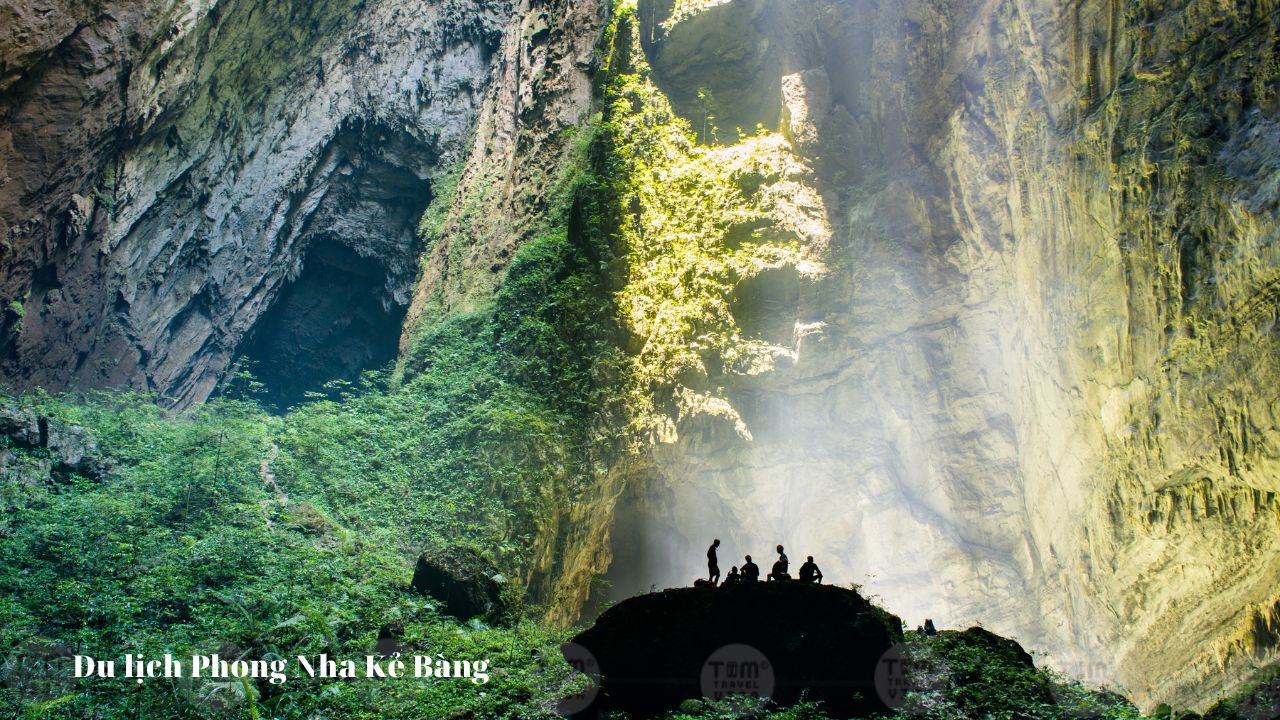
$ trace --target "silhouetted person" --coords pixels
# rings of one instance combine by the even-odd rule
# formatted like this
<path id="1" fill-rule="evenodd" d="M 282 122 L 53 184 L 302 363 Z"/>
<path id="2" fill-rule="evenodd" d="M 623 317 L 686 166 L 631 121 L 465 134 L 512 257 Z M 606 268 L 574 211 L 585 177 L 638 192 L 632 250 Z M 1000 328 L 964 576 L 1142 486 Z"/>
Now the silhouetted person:
<path id="1" fill-rule="evenodd" d="M 725 578 L 723 585 L 737 585 L 742 583 L 742 577 L 737 566 L 732 566 L 729 574 Z"/>
<path id="2" fill-rule="evenodd" d="M 926 619 L 924 626 L 924 632 L 926 636 L 933 636 L 937 635 L 937 631 L 935 625 L 931 619 Z"/>
<path id="3" fill-rule="evenodd" d="M 759 567 L 752 560 L 751 555 L 745 555 L 745 563 L 742 567 L 741 575 L 743 583 L 750 584 L 759 581 L 760 572 Z"/>
<path id="4" fill-rule="evenodd" d="M 808 556 L 806 562 L 802 564 L 799 570 L 799 581 L 809 583 L 816 582 L 820 584 L 823 578 L 823 574 L 814 561 L 812 556 Z"/>
<path id="5" fill-rule="evenodd" d="M 790 580 L 789 569 L 789 561 L 785 553 L 782 545 L 777 545 L 777 551 L 779 554 L 779 558 L 774 564 L 768 578 L 771 581 L 781 581 Z"/>
<path id="6" fill-rule="evenodd" d="M 720 539 L 715 539 L 707 552 L 709 580 L 713 585 L 719 581 L 720 577 L 720 571 L 718 566 L 717 549 L 720 544 Z"/>

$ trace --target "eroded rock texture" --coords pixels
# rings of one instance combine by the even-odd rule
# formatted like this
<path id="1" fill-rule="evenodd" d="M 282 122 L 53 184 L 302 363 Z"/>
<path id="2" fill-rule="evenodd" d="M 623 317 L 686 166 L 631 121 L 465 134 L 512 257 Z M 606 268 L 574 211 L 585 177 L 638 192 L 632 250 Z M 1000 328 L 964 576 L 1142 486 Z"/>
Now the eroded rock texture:
<path id="1" fill-rule="evenodd" d="M 0 295 L 7 307 L 0 347 L 5 380 L 17 386 L 132 386 L 155 390 L 184 405 L 208 397 L 238 355 L 246 351 L 287 402 L 312 386 L 391 359 L 418 266 L 417 218 L 429 200 L 432 174 L 460 157 L 490 78 L 491 63 L 514 8 L 507 2 L 226 2 L 75 3 L 3 3 L 4 49 L 0 77 L 0 264 Z M 337 303 L 317 304 L 333 288 L 358 295 L 354 323 Z M 282 358 L 279 337 L 295 343 L 318 367 Z"/>
<path id="2" fill-rule="evenodd" d="M 912 623 L 930 616 L 949 626 L 979 622 L 1042 651 L 1072 674 L 1117 684 L 1143 703 L 1202 704 L 1275 657 L 1280 617 L 1280 340 L 1276 325 L 1280 265 L 1277 5 L 1273 2 L 916 0 L 904 3 L 734 0 L 704 3 L 677 23 L 664 22 L 673 3 L 640 3 L 646 49 L 665 91 L 694 124 L 712 113 L 725 125 L 778 127 L 812 169 L 832 232 L 826 275 L 760 303 L 761 288 L 744 288 L 738 327 L 792 328 L 786 335 L 756 333 L 794 356 L 767 373 L 713 372 L 698 386 L 728 400 L 741 427 L 720 412 L 680 417 L 677 441 L 659 445 L 616 500 L 611 576 L 621 596 L 661 581 L 687 583 L 710 536 L 725 538 L 722 558 L 786 543 L 791 553 L 815 554 L 829 577 L 863 582 Z"/>
<path id="3" fill-rule="evenodd" d="M 1203 703 L 1275 657 L 1280 608 L 1280 350 L 1275 321 L 1280 293 L 1277 3 L 1273 0 L 904 0 L 658 0 L 640 3 L 641 40 L 663 90 L 708 144 L 734 145 L 760 125 L 786 136 L 804 206 L 776 205 L 778 226 L 805 227 L 822 273 L 780 267 L 742 284 L 730 308 L 743 340 L 773 360 L 745 369 L 714 355 L 688 387 L 709 411 L 680 414 L 653 450 L 602 469 L 599 489 L 583 501 L 549 497 L 530 584 L 562 620 L 578 617 L 595 574 L 608 572 L 619 595 L 691 579 L 710 536 L 724 538 L 723 559 L 786 542 L 794 557 L 814 553 L 830 579 L 865 582 L 898 615 L 956 626 L 980 622 L 1027 645 L 1074 674 L 1119 684 L 1142 702 Z M 240 353 L 269 365 L 289 346 L 308 348 L 277 369 L 278 377 L 335 376 L 380 360 L 408 302 L 407 344 L 415 327 L 485 303 L 516 247 L 531 236 L 591 96 L 604 2 L 368 1 L 192 2 L 0 4 L 0 302 L 0 368 L 9 383 L 55 387 L 136 384 L 187 403 L 206 398 Z M 412 229 L 440 169 L 465 160 L 460 188 L 437 244 L 418 249 Z M 410 298 L 421 249 L 423 276 Z"/>

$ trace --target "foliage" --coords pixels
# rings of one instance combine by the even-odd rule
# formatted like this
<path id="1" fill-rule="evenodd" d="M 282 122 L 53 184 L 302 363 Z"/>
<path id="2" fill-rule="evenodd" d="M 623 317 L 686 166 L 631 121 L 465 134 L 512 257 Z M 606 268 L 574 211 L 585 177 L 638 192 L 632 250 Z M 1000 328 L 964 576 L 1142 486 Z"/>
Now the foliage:
<path id="1" fill-rule="evenodd" d="M 697 700 L 684 703 L 680 711 L 666 715 L 666 720 L 736 720 L 740 718 L 756 718 L 760 720 L 826 720 L 830 717 L 824 711 L 821 703 L 804 701 L 783 709 L 768 700 L 746 696 L 732 695 L 720 700 Z"/>
<path id="2" fill-rule="evenodd" d="M 488 660 L 496 670 L 489 685 L 292 679 L 282 687 L 258 682 L 247 688 L 153 681 L 137 688 L 124 680 L 95 680 L 74 686 L 79 692 L 68 699 L 32 698 L 27 710 L 48 717 L 182 717 L 245 716 L 252 708 L 262 717 L 432 717 L 465 703 L 487 717 L 548 717 L 558 689 L 571 674 L 555 650 L 561 636 L 525 620 L 506 630 L 462 625 L 437 613 L 432 602 L 409 591 L 412 556 L 428 539 L 477 519 L 485 509 L 458 505 L 466 499 L 488 499 L 469 487 L 424 482 L 406 454 L 413 441 L 395 438 L 417 408 L 406 396 L 369 389 L 340 403 L 317 402 L 283 418 L 271 416 L 250 402 L 222 400 L 171 418 L 144 397 L 101 393 L 81 402 L 49 397 L 27 398 L 51 416 L 88 426 L 117 463 L 106 481 L 78 480 L 67 486 L 5 482 L 0 487 L 7 522 L 0 538 L 0 584 L 13 589 L 0 599 L 0 652 L 10 658 L 35 641 L 56 642 L 101 658 L 135 654 L 218 652 L 224 656 L 281 657 L 326 652 L 339 658 L 373 652 L 381 627 L 397 625 L 406 650 Z M 495 546 L 505 528 L 487 525 L 473 530 L 472 541 L 499 555 Z M 22 698 L 10 690 L 9 703 Z"/>
<path id="3" fill-rule="evenodd" d="M 723 373 L 757 374 L 772 368 L 777 358 L 791 351 L 744 331 L 736 304 L 739 285 L 768 271 L 789 269 L 806 278 L 822 274 L 822 265 L 809 243 L 801 242 L 801 228 L 811 226 L 800 206 L 821 207 L 821 199 L 803 182 L 808 172 L 782 136 L 764 131 L 725 148 L 701 146 L 688 120 L 677 115 L 655 81 L 640 45 L 634 11 L 624 8 L 617 19 L 606 77 L 602 139 L 608 159 L 603 170 L 611 193 L 625 269 L 617 299 L 623 326 L 630 334 L 632 363 L 626 397 L 636 439 L 642 443 L 673 440 L 678 419 L 699 413 L 724 417 L 746 436 L 747 429 L 725 397 L 715 390 L 714 376 Z M 698 123 L 709 123 L 709 108 Z"/>
<path id="4" fill-rule="evenodd" d="M 1280 666 L 1273 666 L 1259 675 L 1254 681 L 1231 697 L 1220 699 L 1204 716 L 1204 720 L 1254 720 L 1258 718 L 1269 718 L 1280 717 Z"/>
<path id="5" fill-rule="evenodd" d="M 1072 718 L 1092 718 L 1096 720 L 1140 720 L 1141 714 L 1129 703 L 1118 696 L 1089 689 L 1055 674 L 1026 664 L 1013 644 L 1001 639 L 985 640 L 971 632 L 946 632 L 930 637 L 907 633 L 908 702 L 900 711 L 902 715 L 930 720 L 952 720 L 985 718 L 1015 720 L 1066 720 Z"/>
<path id="6" fill-rule="evenodd" d="M 419 222 L 418 234 L 428 248 L 439 239 L 444 229 L 448 214 L 456 200 L 458 187 L 465 165 L 458 162 L 443 174 L 433 179 L 431 187 L 432 195 L 427 208 Z"/>

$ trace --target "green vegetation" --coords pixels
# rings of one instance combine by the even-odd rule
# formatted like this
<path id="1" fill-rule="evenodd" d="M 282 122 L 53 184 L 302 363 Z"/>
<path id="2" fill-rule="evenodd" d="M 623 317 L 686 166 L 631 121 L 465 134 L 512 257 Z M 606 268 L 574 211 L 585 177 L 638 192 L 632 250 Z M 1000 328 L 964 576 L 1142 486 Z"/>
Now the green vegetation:
<path id="1" fill-rule="evenodd" d="M 1204 720 L 1253 720 L 1257 718 L 1280 716 L 1280 666 L 1274 666 L 1264 672 L 1245 688 L 1231 697 L 1220 700 L 1204 715 Z M 1169 712 L 1168 717 L 1177 718 L 1179 717 Z M 1161 717 L 1158 711 L 1156 717 Z"/>
<path id="2" fill-rule="evenodd" d="M 449 212 L 454 204 L 462 174 L 465 169 L 465 164 L 459 162 L 443 174 L 433 179 L 431 187 L 432 196 L 427 209 L 420 220 L 418 228 L 418 235 L 424 242 L 424 247 L 429 248 L 441 238 Z"/>
<path id="3" fill-rule="evenodd" d="M 0 691 L 0 707 L 72 696 L 44 713 L 49 717 L 316 717 L 435 717 L 464 703 L 486 717 L 543 717 L 571 673 L 555 651 L 560 636 L 527 619 L 502 629 L 460 624 L 438 613 L 432 601 L 409 591 L 412 555 L 453 532 L 503 558 L 521 554 L 500 544 L 513 522 L 486 493 L 472 488 L 467 477 L 430 482 L 414 462 L 430 452 L 412 448 L 430 433 L 408 396 L 369 388 L 341 403 L 318 402 L 284 418 L 272 417 L 250 402 L 223 399 L 177 417 L 167 417 L 144 398 L 121 394 L 100 394 L 83 403 L 48 397 L 28 398 L 48 415 L 89 427 L 117 464 L 108 481 L 0 483 L 0 584 L 12 589 L 0 598 L 0 652 L 13 661 L 35 644 L 60 643 L 104 659 L 126 653 L 207 653 L 268 658 L 321 653 L 350 658 L 373 651 L 381 628 L 392 626 L 408 650 L 453 658 L 488 659 L 495 671 L 485 687 L 463 682 L 414 683 L 291 679 L 287 685 L 153 681 L 137 687 L 122 679 L 63 684 L 64 693 L 25 698 L 21 686 Z"/>
<path id="4" fill-rule="evenodd" d="M 23 329 L 23 321 L 26 315 L 25 304 L 19 300 L 13 300 L 6 307 L 7 314 L 11 323 L 10 331 L 14 334 L 20 334 Z"/>
<path id="5" fill-rule="evenodd" d="M 789 350 L 746 332 L 735 305 L 738 286 L 771 270 L 789 269 L 808 279 L 823 274 L 820 252 L 827 228 L 800 208 L 822 206 L 821 198 L 806 183 L 808 171 L 782 136 L 762 131 L 731 146 L 702 146 L 688 120 L 677 115 L 656 83 L 641 48 L 634 10 L 624 8 L 618 16 L 606 77 L 602 141 L 607 149 L 609 186 L 616 197 L 618 236 L 626 267 L 618 297 L 622 323 L 631 338 L 632 364 L 626 398 L 636 438 L 640 443 L 673 440 L 676 419 L 699 413 L 722 417 L 744 434 L 748 431 L 726 398 L 715 390 L 714 376 L 725 373 L 755 374 L 766 371 Z"/>
<path id="6" fill-rule="evenodd" d="M 1133 705 L 1119 696 L 1089 689 L 1070 679 L 1030 665 L 1020 649 L 1011 641 L 980 631 L 944 632 L 932 638 L 907 632 L 908 682 L 912 690 L 908 691 L 903 714 L 928 720 L 952 720 L 958 718 L 1017 718 L 1021 720 L 1061 720 L 1067 718 L 1093 718 L 1103 720 L 1139 720 L 1142 716 Z"/>

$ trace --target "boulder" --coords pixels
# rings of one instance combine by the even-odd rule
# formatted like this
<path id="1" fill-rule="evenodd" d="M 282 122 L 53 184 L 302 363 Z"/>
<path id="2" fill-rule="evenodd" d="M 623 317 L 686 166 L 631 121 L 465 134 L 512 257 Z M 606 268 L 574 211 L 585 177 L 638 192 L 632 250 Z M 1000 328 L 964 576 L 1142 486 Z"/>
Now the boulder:
<path id="1" fill-rule="evenodd" d="M 423 552 L 417 562 L 412 583 L 413 590 L 442 602 L 445 612 L 463 620 L 482 615 L 497 620 L 507 608 L 502 596 L 502 577 L 494 567 L 484 559 L 478 551 L 464 547 L 454 547 L 438 552 Z"/>
<path id="2" fill-rule="evenodd" d="M 2 403 L 0 407 L 0 437 L 7 438 L 9 445 L 24 448 L 33 448 L 41 446 L 39 421 L 33 410 L 14 403 Z"/>
<path id="3" fill-rule="evenodd" d="M 110 464 L 98 456 L 96 443 L 86 428 L 39 415 L 32 409 L 13 403 L 0 404 L 0 470 L 14 470 L 23 482 L 33 482 L 46 477 L 64 481 L 74 474 L 97 480 L 105 478 L 110 469 Z M 35 474 L 30 466 L 21 462 L 13 452 L 2 448 L 14 448 L 26 451 L 36 451 Z"/>
<path id="4" fill-rule="evenodd" d="M 587 650 L 598 665 L 601 691 L 589 709 L 578 715 L 585 717 L 620 711 L 633 718 L 655 717 L 680 708 L 683 702 L 704 696 L 705 673 L 717 662 L 727 675 L 738 671 L 729 667 L 738 656 L 754 659 L 749 675 L 759 674 L 774 701 L 786 706 L 799 700 L 803 692 L 809 700 L 823 700 L 829 713 L 836 717 L 865 716 L 886 711 L 875 688 L 876 668 L 885 652 L 903 639 L 900 619 L 874 606 L 855 591 L 834 586 L 793 583 L 760 583 L 711 589 L 693 588 L 677 589 L 628 599 L 607 610 L 592 627 L 574 638 L 565 657 Z"/>

